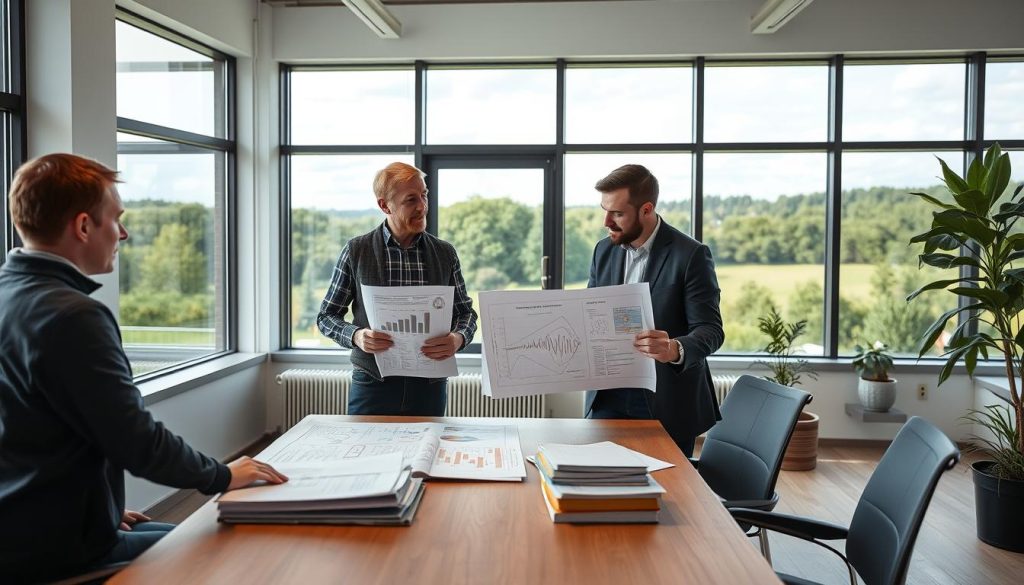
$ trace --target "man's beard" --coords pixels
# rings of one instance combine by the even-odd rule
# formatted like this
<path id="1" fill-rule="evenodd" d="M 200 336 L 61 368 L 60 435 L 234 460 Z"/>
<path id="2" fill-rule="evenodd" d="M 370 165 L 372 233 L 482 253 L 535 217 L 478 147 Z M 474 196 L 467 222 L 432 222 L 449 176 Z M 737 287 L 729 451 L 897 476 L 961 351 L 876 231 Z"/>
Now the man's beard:
<path id="1" fill-rule="evenodd" d="M 618 239 L 613 237 L 613 241 L 618 245 L 628 245 L 640 237 L 643 231 L 643 227 L 639 220 L 639 214 L 637 214 L 633 227 L 628 230 L 613 231 L 613 235 L 617 235 Z"/>

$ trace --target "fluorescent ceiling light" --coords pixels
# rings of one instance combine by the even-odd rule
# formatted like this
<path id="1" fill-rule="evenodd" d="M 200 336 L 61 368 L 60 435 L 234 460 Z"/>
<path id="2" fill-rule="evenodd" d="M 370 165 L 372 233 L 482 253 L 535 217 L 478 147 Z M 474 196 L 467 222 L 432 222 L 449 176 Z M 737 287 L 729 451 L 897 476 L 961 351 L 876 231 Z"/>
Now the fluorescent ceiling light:
<path id="1" fill-rule="evenodd" d="M 799 12 L 814 0 L 767 0 L 751 19 L 751 32 L 757 34 L 767 34 L 774 33 L 793 18 Z"/>
<path id="2" fill-rule="evenodd" d="M 402 25 L 385 7 L 379 0 L 343 0 L 345 5 L 381 38 L 400 38 Z"/>

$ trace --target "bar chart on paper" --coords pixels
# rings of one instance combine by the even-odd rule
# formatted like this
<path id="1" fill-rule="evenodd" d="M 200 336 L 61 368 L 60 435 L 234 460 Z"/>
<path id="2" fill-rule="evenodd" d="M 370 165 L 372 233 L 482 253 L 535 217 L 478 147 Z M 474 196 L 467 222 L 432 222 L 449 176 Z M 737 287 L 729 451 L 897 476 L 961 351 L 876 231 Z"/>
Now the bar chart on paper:
<path id="1" fill-rule="evenodd" d="M 445 425 L 438 436 L 438 442 L 431 466 L 431 476 L 457 478 L 505 481 L 520 481 L 526 476 L 526 472 L 517 428 L 512 425 Z"/>
<path id="2" fill-rule="evenodd" d="M 421 315 L 409 314 L 408 317 L 394 317 L 394 320 L 385 320 L 383 327 L 384 331 L 406 333 L 431 334 L 431 317 L 429 312 L 423 312 Z"/>
<path id="3" fill-rule="evenodd" d="M 487 468 L 502 469 L 503 459 L 503 451 L 501 447 L 491 448 L 450 448 L 440 447 L 437 453 L 437 460 L 454 468 L 471 468 L 482 469 Z"/>

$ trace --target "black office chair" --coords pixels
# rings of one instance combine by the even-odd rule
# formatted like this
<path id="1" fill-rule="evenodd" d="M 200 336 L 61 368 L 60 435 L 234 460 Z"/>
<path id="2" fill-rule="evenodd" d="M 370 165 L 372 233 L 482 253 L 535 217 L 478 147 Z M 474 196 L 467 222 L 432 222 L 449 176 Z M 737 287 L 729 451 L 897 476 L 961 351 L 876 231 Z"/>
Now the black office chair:
<path id="1" fill-rule="evenodd" d="M 920 417 L 912 417 L 903 427 L 883 456 L 867 483 L 853 515 L 849 528 L 813 519 L 751 509 L 730 509 L 733 516 L 739 521 L 813 542 L 837 554 L 847 565 L 852 585 L 856 585 L 858 573 L 866 585 L 900 585 L 904 583 L 913 548 L 926 510 L 941 474 L 955 466 L 961 457 L 958 449 L 940 430 Z M 846 557 L 835 548 L 819 541 L 846 539 Z M 783 574 L 778 575 L 787 584 L 806 584 L 810 581 Z"/>
<path id="2" fill-rule="evenodd" d="M 721 499 L 726 507 L 752 508 L 771 511 L 780 499 L 775 489 L 784 454 L 800 412 L 812 399 L 810 393 L 744 374 L 737 380 L 721 405 L 722 420 L 709 430 L 702 446 L 699 460 L 691 460 L 704 480 Z M 770 563 L 770 551 L 766 533 L 741 522 L 741 526 L 750 537 L 759 536 L 762 553 Z"/>

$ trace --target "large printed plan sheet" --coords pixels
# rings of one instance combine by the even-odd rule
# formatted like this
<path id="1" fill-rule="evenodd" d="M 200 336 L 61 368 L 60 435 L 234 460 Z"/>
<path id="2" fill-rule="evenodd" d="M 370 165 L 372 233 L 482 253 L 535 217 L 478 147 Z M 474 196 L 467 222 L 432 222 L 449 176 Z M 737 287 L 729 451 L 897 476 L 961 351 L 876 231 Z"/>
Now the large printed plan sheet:
<path id="1" fill-rule="evenodd" d="M 382 376 L 405 376 L 435 378 L 449 377 L 459 375 L 455 357 L 440 360 L 433 360 L 422 354 L 421 349 L 427 339 L 450 333 L 453 311 L 454 286 L 408 286 L 386 287 L 361 285 L 364 306 L 371 329 L 388 333 L 395 344 L 386 351 L 373 355 Z"/>
<path id="2" fill-rule="evenodd" d="M 648 282 L 577 290 L 519 291 L 494 291 L 480 293 L 480 310 L 483 335 L 484 393 L 495 398 L 613 388 L 645 388 L 655 391 L 656 377 L 654 360 L 641 354 L 633 346 L 635 335 L 643 330 L 655 328 Z"/>
<path id="3" fill-rule="evenodd" d="M 323 465 L 398 452 L 402 454 L 405 464 L 411 466 L 414 477 L 502 481 L 522 481 L 526 473 L 517 427 L 513 425 L 470 425 L 439 423 L 370 423 L 348 422 L 343 417 L 328 415 L 309 415 L 275 441 L 257 457 L 263 461 L 286 468 L 298 466 Z"/>

